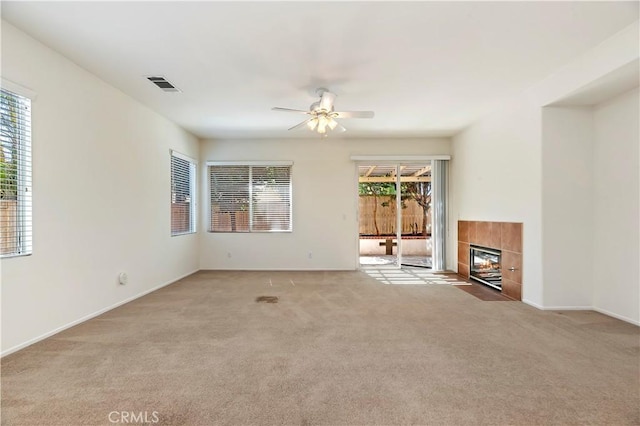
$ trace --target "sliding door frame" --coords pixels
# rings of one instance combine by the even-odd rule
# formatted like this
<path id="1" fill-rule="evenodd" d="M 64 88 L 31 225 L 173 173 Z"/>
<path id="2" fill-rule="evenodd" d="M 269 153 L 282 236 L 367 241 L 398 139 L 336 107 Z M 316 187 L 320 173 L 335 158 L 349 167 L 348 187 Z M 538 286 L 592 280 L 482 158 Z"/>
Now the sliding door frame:
<path id="1" fill-rule="evenodd" d="M 393 269 L 400 269 L 402 266 L 402 237 L 401 190 L 401 178 L 400 167 L 404 164 L 413 164 L 423 162 L 427 162 L 432 163 L 433 160 L 451 160 L 451 155 L 407 156 L 379 156 L 353 155 L 349 158 L 354 162 L 355 182 L 355 199 L 358 200 L 359 194 L 359 178 L 358 167 L 364 165 L 392 165 L 396 167 L 396 229 L 397 251 L 397 265 Z M 362 269 L 360 262 L 360 240 L 359 235 L 360 213 L 359 203 L 356 202 L 356 216 L 358 219 L 358 231 L 355 235 L 356 241 L 356 261 L 357 269 Z M 442 226 L 446 229 L 447 225 L 445 222 Z"/>

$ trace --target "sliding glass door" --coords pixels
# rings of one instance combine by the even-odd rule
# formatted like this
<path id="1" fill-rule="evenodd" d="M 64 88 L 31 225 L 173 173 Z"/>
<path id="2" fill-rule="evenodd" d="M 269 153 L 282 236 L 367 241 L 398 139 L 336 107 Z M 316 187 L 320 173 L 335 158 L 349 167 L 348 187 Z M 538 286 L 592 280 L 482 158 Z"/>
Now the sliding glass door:
<path id="1" fill-rule="evenodd" d="M 428 268 L 432 267 L 432 222 L 431 165 L 429 161 L 428 165 L 424 163 L 414 164 L 404 164 L 398 165 L 400 177 L 400 205 L 399 215 L 401 222 L 401 249 L 400 253 L 401 259 L 401 265 Z"/>
<path id="2" fill-rule="evenodd" d="M 378 267 L 400 267 L 399 237 L 398 195 L 396 178 L 397 164 L 364 164 L 358 166 L 359 243 L 360 266 L 365 267 L 369 266 Z"/>
<path id="3" fill-rule="evenodd" d="M 359 258 L 361 267 L 393 267 L 398 268 L 404 265 L 431 268 L 432 246 L 431 235 L 432 229 L 431 161 L 417 163 L 362 163 L 358 165 L 359 244 Z"/>

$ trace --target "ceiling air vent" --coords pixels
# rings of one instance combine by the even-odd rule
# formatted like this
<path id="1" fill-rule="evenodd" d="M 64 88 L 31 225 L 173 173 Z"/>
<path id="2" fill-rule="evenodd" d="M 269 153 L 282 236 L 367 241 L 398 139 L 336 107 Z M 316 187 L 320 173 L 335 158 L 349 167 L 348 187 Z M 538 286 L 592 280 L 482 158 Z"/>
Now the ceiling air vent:
<path id="1" fill-rule="evenodd" d="M 161 76 L 148 76 L 150 77 L 145 77 L 154 84 L 161 89 L 166 92 L 180 92 L 180 89 L 177 88 L 163 77 Z"/>

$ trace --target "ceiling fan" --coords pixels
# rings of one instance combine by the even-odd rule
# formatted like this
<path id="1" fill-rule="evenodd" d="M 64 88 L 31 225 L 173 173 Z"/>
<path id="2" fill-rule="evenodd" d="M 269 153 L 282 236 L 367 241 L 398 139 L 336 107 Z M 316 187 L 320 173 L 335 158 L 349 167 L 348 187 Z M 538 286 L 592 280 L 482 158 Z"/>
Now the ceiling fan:
<path id="1" fill-rule="evenodd" d="M 272 110 L 277 111 L 292 112 L 306 114 L 311 117 L 287 130 L 292 130 L 304 127 L 306 126 L 310 131 L 315 131 L 321 135 L 326 136 L 329 130 L 335 130 L 339 132 L 347 131 L 341 124 L 336 121 L 336 118 L 374 118 L 374 111 L 341 111 L 343 112 L 334 111 L 334 102 L 336 95 L 323 88 L 316 89 L 316 94 L 320 97 L 319 101 L 315 102 L 310 106 L 309 111 L 300 110 L 287 108 L 273 107 Z"/>

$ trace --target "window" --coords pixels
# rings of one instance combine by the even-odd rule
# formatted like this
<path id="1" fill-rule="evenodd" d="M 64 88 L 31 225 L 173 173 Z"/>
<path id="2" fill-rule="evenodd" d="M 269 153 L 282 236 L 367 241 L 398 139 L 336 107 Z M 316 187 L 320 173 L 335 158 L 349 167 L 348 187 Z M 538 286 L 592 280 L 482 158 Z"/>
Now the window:
<path id="1" fill-rule="evenodd" d="M 209 171 L 210 195 L 210 232 L 291 232 L 292 228 L 291 179 L 291 163 L 257 163 L 247 164 L 225 163 L 208 163 Z"/>
<path id="2" fill-rule="evenodd" d="M 181 154 L 171 151 L 171 236 L 180 235 L 196 232 L 195 182 L 196 176 L 196 165 L 194 160 Z"/>
<path id="3" fill-rule="evenodd" d="M 1 88 L 0 111 L 0 241 L 0 257 L 5 257 L 32 254 L 32 214 L 31 181 L 31 103 L 30 99 Z"/>

